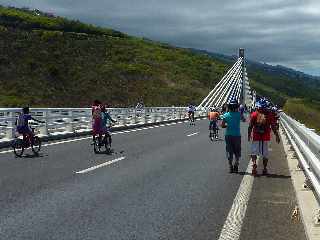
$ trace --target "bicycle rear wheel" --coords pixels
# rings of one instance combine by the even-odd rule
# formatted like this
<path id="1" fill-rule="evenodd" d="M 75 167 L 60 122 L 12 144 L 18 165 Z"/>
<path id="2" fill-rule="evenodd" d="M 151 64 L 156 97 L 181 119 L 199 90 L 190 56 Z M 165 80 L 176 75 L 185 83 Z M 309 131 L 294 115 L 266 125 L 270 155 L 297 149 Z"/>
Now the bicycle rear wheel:
<path id="1" fill-rule="evenodd" d="M 111 151 L 111 136 L 108 136 L 107 133 L 104 137 L 104 143 L 107 154 L 108 153 L 112 152 Z"/>
<path id="2" fill-rule="evenodd" d="M 99 144 L 99 138 L 95 137 L 93 141 L 94 153 L 99 153 L 101 148 Z"/>
<path id="3" fill-rule="evenodd" d="M 36 154 L 40 152 L 41 148 L 41 141 L 39 137 L 35 136 L 33 138 L 33 143 L 31 145 L 32 151 Z"/>
<path id="4" fill-rule="evenodd" d="M 23 140 L 21 139 L 15 139 L 12 144 L 12 147 L 14 151 L 14 153 L 17 157 L 21 157 L 22 156 L 24 151 L 24 147 Z"/>

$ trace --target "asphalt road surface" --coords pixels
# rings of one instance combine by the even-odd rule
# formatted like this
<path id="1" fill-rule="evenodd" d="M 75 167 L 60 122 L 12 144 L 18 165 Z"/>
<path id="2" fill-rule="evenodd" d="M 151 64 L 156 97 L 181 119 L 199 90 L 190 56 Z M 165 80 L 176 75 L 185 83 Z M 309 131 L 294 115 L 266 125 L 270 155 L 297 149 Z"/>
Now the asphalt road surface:
<path id="1" fill-rule="evenodd" d="M 225 153 L 225 144 L 223 140 L 209 141 L 207 121 L 197 121 L 196 126 L 183 123 L 118 132 L 113 135 L 113 154 L 94 154 L 90 137 L 48 143 L 50 145 L 44 146 L 39 157 L 27 155 L 22 158 L 15 158 L 12 152 L 0 151 L 0 239 L 91 239 L 116 240 L 191 239 L 218 239 L 234 200 L 248 165 L 248 141 L 243 137 L 242 154 L 243 158 L 240 164 L 240 170 L 244 174 L 229 174 Z M 243 136 L 246 136 L 246 123 L 242 127 Z M 220 131 L 221 139 L 224 131 Z"/>

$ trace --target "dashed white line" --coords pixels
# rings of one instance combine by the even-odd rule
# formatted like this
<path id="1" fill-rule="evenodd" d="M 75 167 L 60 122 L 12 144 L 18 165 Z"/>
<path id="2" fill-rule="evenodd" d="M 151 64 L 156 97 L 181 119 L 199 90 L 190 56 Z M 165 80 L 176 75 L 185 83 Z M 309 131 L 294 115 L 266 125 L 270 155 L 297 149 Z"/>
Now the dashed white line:
<path id="1" fill-rule="evenodd" d="M 246 174 L 243 178 L 233 203 L 223 227 L 220 236 L 218 240 L 238 240 L 240 236 L 243 222 L 246 212 L 251 193 L 254 179 L 253 175 Z M 251 174 L 252 169 L 251 162 L 249 162 L 246 172 Z M 258 159 L 257 162 L 258 165 Z"/>
<path id="2" fill-rule="evenodd" d="M 114 163 L 125 159 L 125 157 L 119 157 L 121 158 L 114 159 L 114 160 L 103 163 L 89 168 L 76 172 L 77 174 L 81 174 L 89 172 L 105 166 L 110 165 Z"/>
<path id="3" fill-rule="evenodd" d="M 193 136 L 199 134 L 199 132 L 197 132 L 187 135 L 188 137 Z"/>

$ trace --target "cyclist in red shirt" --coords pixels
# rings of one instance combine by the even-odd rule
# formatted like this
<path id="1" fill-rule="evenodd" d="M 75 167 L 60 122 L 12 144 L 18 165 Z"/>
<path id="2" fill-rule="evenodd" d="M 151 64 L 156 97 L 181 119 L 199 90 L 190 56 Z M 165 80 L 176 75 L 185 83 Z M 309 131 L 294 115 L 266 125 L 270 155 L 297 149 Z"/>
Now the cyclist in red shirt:
<path id="1" fill-rule="evenodd" d="M 256 103 L 257 110 L 251 114 L 250 124 L 248 130 L 248 141 L 252 140 L 251 149 L 251 159 L 253 164 L 252 169 L 252 174 L 255 175 L 257 174 L 257 163 L 256 165 L 257 156 L 259 155 L 263 157 L 263 173 L 264 175 L 268 173 L 267 169 L 268 159 L 268 146 L 271 139 L 271 129 L 272 129 L 276 137 L 277 144 L 280 140 L 279 134 L 276 127 L 276 121 L 274 116 L 272 112 L 267 109 L 268 104 L 265 100 L 261 100 Z"/>

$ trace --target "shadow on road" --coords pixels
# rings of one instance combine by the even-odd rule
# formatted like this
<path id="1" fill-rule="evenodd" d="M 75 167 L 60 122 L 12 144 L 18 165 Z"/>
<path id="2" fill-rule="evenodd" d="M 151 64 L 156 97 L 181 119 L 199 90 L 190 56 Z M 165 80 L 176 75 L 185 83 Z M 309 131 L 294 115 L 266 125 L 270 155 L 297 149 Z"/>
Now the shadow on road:
<path id="1" fill-rule="evenodd" d="M 292 177 L 290 176 L 278 174 L 269 174 L 265 175 L 261 174 L 258 174 L 254 177 L 265 177 L 272 178 L 283 179 L 287 179 Z M 249 175 L 253 176 L 252 173 L 244 172 L 240 172 L 237 174 L 242 175 Z"/>
<path id="2" fill-rule="evenodd" d="M 41 158 L 45 156 L 42 154 L 26 154 L 21 157 L 23 158 Z M 47 154 L 46 156 L 48 156 Z"/>
<path id="3" fill-rule="evenodd" d="M 123 154 L 124 152 L 124 150 L 122 150 L 118 152 L 119 151 L 114 151 L 114 149 L 112 149 L 108 151 L 106 150 L 107 151 L 103 151 L 95 153 L 95 154 L 100 155 L 98 154 L 108 155 L 112 155 Z"/>

